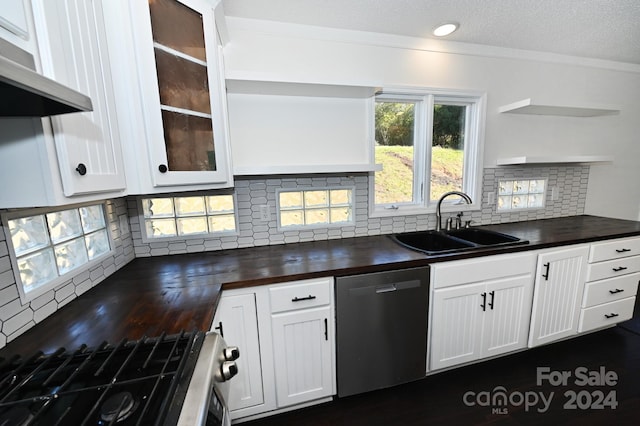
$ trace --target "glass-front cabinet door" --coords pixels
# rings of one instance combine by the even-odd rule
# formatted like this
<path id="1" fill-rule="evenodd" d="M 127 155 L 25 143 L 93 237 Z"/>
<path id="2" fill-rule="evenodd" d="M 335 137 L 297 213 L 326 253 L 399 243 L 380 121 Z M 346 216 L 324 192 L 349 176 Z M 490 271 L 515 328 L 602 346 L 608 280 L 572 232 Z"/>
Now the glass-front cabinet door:
<path id="1" fill-rule="evenodd" d="M 148 40 L 137 40 L 150 48 L 137 50 L 146 56 L 138 59 L 142 65 L 140 81 L 143 94 L 152 174 L 154 186 L 225 184 L 232 185 L 232 178 L 230 169 L 226 105 L 221 50 L 218 40 L 214 17 L 214 2 L 203 0 L 148 0 L 144 6 L 137 6 L 137 12 L 147 28 L 139 33 Z"/>

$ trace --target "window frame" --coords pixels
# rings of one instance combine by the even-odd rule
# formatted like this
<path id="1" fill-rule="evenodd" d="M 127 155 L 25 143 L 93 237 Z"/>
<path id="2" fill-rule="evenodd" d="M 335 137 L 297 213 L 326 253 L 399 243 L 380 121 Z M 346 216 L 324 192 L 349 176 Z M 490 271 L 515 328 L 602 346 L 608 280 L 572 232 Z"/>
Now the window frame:
<path id="1" fill-rule="evenodd" d="M 52 290 L 64 283 L 81 274 L 90 270 L 101 263 L 110 256 L 115 255 L 115 243 L 110 221 L 105 201 L 94 201 L 85 203 L 61 206 L 53 208 L 49 207 L 26 209 L 4 212 L 0 213 L 4 233 L 16 286 L 19 294 L 21 303 L 24 305 Z M 104 253 L 82 265 L 61 275 L 46 283 L 28 292 L 25 289 L 20 276 L 20 271 L 18 267 L 18 260 L 9 229 L 8 221 L 31 216 L 44 215 L 61 211 L 77 209 L 84 207 L 100 205 L 104 215 L 105 223 L 105 227 L 109 240 L 110 250 Z M 49 234 L 49 239 L 52 248 L 51 236 Z"/>
<path id="2" fill-rule="evenodd" d="M 136 200 L 138 211 L 138 218 L 142 242 L 147 244 L 159 242 L 167 242 L 191 240 L 215 238 L 239 235 L 239 221 L 237 196 L 235 191 L 202 191 L 204 192 L 192 193 L 187 192 L 183 193 L 172 193 L 150 194 L 142 196 L 138 196 Z M 235 223 L 235 231 L 226 231 L 211 233 L 207 233 L 184 235 L 179 235 L 153 238 L 147 236 L 146 229 L 143 203 L 143 199 L 156 198 L 183 198 L 194 197 L 221 196 L 228 195 L 232 196 L 233 202 L 233 212 Z M 174 215 L 174 219 L 178 217 Z M 205 215 L 207 218 L 209 215 Z"/>
<path id="3" fill-rule="evenodd" d="M 434 105 L 439 104 L 468 106 L 465 122 L 465 135 L 463 177 L 463 189 L 472 199 L 472 204 L 455 204 L 455 198 L 447 199 L 442 205 L 442 211 L 465 211 L 480 210 L 482 202 L 482 186 L 484 139 L 486 108 L 486 92 L 427 88 L 398 87 L 386 89 L 371 99 L 372 109 L 370 129 L 371 135 L 375 135 L 375 104 L 377 100 L 404 102 L 415 102 L 413 202 L 398 204 L 375 204 L 375 172 L 370 172 L 369 187 L 369 216 L 373 218 L 435 213 L 438 200 L 430 200 L 430 183 L 432 159 L 433 123 Z M 375 158 L 375 138 L 371 137 L 372 157 Z M 424 159 L 420 165 L 419 159 Z"/>
<path id="4" fill-rule="evenodd" d="M 287 188 L 276 188 L 276 210 L 277 230 L 281 232 L 292 231 L 301 231 L 319 229 L 333 229 L 345 227 L 353 227 L 356 223 L 356 216 L 355 212 L 356 206 L 356 190 L 355 186 L 325 186 L 321 187 L 309 187 Z M 280 214 L 281 213 L 280 200 L 280 194 L 284 192 L 301 192 L 303 193 L 307 191 L 332 191 L 335 190 L 351 190 L 351 221 L 347 222 L 327 223 L 323 223 L 307 225 L 308 224 L 298 225 L 282 226 Z M 305 207 L 303 206 L 302 210 L 306 211 Z M 331 209 L 330 204 L 327 208 Z"/>

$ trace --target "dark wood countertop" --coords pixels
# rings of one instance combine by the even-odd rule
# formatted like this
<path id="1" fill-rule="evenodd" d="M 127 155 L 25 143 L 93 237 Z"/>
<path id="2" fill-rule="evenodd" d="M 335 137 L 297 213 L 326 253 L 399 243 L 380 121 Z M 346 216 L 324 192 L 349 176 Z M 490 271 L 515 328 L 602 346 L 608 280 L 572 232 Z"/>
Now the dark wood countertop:
<path id="1" fill-rule="evenodd" d="M 115 343 L 123 338 L 138 339 L 145 335 L 154 336 L 164 332 L 175 333 L 182 329 L 209 330 L 221 290 L 325 276 L 340 276 L 401 268 L 424 266 L 436 262 L 543 248 L 615 238 L 640 235 L 640 222 L 621 220 L 590 216 L 578 216 L 486 226 L 482 227 L 516 236 L 529 241 L 528 245 L 478 250 L 466 253 L 430 256 L 401 247 L 385 235 L 332 240 L 136 259 L 99 284 L 17 338 L 0 351 L 2 357 L 17 353 L 29 354 L 39 350 L 50 353 L 59 347 L 74 348 L 83 343 L 94 346 L 105 340 Z"/>

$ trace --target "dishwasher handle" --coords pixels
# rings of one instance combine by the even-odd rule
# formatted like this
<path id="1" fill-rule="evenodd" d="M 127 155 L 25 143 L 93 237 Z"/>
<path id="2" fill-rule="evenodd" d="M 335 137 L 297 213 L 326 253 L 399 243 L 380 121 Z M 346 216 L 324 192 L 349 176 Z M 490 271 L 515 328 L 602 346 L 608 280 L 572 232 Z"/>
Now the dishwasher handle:
<path id="1" fill-rule="evenodd" d="M 378 293 L 378 294 L 383 293 L 393 292 L 397 290 L 397 288 L 395 284 L 390 284 L 384 286 L 378 287 L 377 286 L 375 292 Z"/>

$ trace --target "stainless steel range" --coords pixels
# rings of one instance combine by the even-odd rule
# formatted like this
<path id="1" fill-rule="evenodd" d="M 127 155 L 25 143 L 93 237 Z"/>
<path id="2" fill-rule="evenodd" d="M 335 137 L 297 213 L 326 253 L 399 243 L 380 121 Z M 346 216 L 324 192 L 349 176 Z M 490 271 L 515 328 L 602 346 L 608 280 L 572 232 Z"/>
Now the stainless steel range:
<path id="1" fill-rule="evenodd" d="M 207 333 L 194 331 L 130 341 L 123 340 L 116 345 L 102 344 L 95 348 L 88 348 L 84 345 L 71 352 L 62 348 L 51 354 L 36 353 L 26 358 L 17 356 L 7 360 L 0 360 L 0 426 L 11 425 L 220 425 L 230 424 L 226 408 L 227 381 L 237 373 L 235 362 L 239 355 L 238 348 L 226 346 L 223 339 L 216 333 Z"/>

